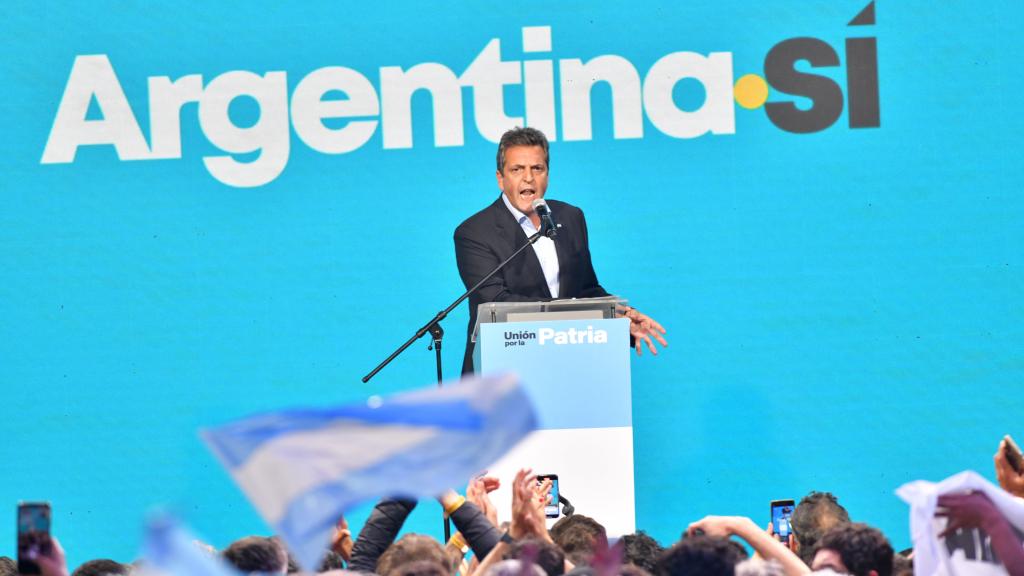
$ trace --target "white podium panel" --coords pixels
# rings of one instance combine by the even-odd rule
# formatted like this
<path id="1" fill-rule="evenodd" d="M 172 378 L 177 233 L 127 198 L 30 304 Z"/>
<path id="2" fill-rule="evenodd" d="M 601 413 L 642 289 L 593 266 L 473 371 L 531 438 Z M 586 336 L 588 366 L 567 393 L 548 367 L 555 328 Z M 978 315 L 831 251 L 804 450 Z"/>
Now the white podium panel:
<path id="1" fill-rule="evenodd" d="M 591 319 L 481 324 L 478 342 L 481 374 L 512 372 L 518 374 L 536 409 L 540 427 L 490 468 L 490 474 L 501 478 L 503 487 L 492 496 L 500 512 L 507 513 L 511 499 L 510 484 L 518 468 L 528 467 L 538 474 L 558 474 L 561 494 L 570 500 L 577 513 L 593 517 L 605 526 L 611 538 L 635 531 L 635 517 L 628 323 L 627 319 L 595 320 Z"/>

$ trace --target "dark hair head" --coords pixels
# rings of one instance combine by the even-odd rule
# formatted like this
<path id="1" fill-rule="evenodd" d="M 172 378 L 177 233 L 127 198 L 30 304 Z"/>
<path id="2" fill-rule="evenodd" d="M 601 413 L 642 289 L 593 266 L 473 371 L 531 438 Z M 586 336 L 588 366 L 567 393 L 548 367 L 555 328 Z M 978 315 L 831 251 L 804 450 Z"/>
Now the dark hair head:
<path id="1" fill-rule="evenodd" d="M 684 538 L 663 553 L 655 565 L 654 576 L 733 576 L 736 564 L 748 557 L 746 551 L 741 545 L 726 538 L 699 535 Z"/>
<path id="2" fill-rule="evenodd" d="M 497 155 L 497 168 L 498 172 L 502 172 L 505 164 L 505 155 L 507 150 L 512 147 L 521 146 L 528 146 L 526 147 L 538 146 L 542 148 L 545 156 L 545 164 L 550 168 L 549 155 L 549 146 L 547 138 L 541 131 L 534 128 L 526 127 L 516 127 L 505 132 L 500 139 Z"/>
<path id="3" fill-rule="evenodd" d="M 900 553 L 893 556 L 893 565 L 892 576 L 913 576 L 914 573 L 913 568 L 913 560 Z"/>
<path id="4" fill-rule="evenodd" d="M 440 563 L 434 560 L 415 560 L 417 561 L 408 562 L 394 568 L 391 572 L 389 576 L 451 576 L 451 570 L 446 568 L 446 564 Z"/>
<path id="5" fill-rule="evenodd" d="M 286 550 L 280 542 L 272 538 L 256 536 L 250 536 L 233 542 L 222 554 L 225 560 L 242 572 L 285 573 L 288 565 L 288 556 Z"/>
<path id="6" fill-rule="evenodd" d="M 318 572 L 326 572 L 334 570 L 341 570 L 345 569 L 345 565 L 344 558 L 336 552 L 328 550 L 321 561 Z"/>
<path id="7" fill-rule="evenodd" d="M 664 549 L 657 541 L 642 531 L 638 531 L 633 534 L 625 535 L 620 540 L 623 544 L 624 549 L 623 562 L 629 564 L 642 568 L 648 572 L 653 572 L 655 563 Z"/>
<path id="8" fill-rule="evenodd" d="M 619 569 L 619 576 L 651 576 L 651 572 L 640 567 L 632 564 L 623 564 Z"/>
<path id="9" fill-rule="evenodd" d="M 872 569 L 880 576 L 892 576 L 894 550 L 882 532 L 863 523 L 846 523 L 835 526 L 823 536 L 818 549 L 829 549 L 838 553 L 843 563 L 853 576 L 867 576 Z"/>
<path id="10" fill-rule="evenodd" d="M 570 562 L 577 566 L 589 565 L 595 552 L 606 550 L 608 546 L 607 535 L 604 527 L 594 519 L 580 514 L 576 514 L 560 519 L 551 527 L 550 534 L 553 540 L 565 553 Z"/>
<path id="11" fill-rule="evenodd" d="M 132 570 L 131 565 L 121 563 L 108 559 L 95 559 L 84 563 L 74 570 L 71 576 L 122 576 L 130 574 Z"/>
<path id="12" fill-rule="evenodd" d="M 5 556 L 0 556 L 0 576 L 18 576 L 17 565 L 13 559 Z"/>
<path id="13" fill-rule="evenodd" d="M 836 497 L 828 492 L 819 492 L 813 491 L 800 500 L 794 510 L 790 521 L 792 530 L 799 546 L 798 553 L 802 560 L 810 567 L 822 537 L 830 529 L 840 523 L 848 523 L 850 519 L 848 513 L 838 502 Z"/>
<path id="14" fill-rule="evenodd" d="M 382 576 L 395 576 L 399 575 L 399 569 L 404 570 L 405 564 L 421 561 L 431 561 L 443 567 L 450 565 L 450 560 L 441 544 L 429 536 L 411 533 L 405 535 L 390 545 L 379 558 L 376 567 L 376 573 Z M 446 569 L 446 574 L 451 571 Z"/>
<path id="15" fill-rule="evenodd" d="M 517 559 L 526 563 L 539 565 L 548 576 L 560 576 L 565 573 L 565 554 L 558 546 L 540 538 L 528 538 L 514 542 L 508 551 L 503 559 Z"/>

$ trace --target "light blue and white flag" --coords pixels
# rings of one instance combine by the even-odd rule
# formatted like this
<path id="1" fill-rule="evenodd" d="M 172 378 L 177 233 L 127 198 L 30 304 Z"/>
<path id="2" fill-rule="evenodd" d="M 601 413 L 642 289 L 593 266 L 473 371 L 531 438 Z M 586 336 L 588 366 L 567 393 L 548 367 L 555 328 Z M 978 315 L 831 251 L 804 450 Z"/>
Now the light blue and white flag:
<path id="1" fill-rule="evenodd" d="M 323 409 L 291 410 L 264 414 L 201 432 L 203 438 L 263 517 L 286 542 L 303 567 L 313 570 L 322 557 L 337 519 L 355 504 L 386 496 L 433 497 L 493 463 L 537 426 L 534 409 L 514 376 L 507 376 L 465 380 L 362 404 Z"/>
<path id="2" fill-rule="evenodd" d="M 214 549 L 205 550 L 184 525 L 174 516 L 167 514 L 160 514 L 148 519 L 144 537 L 142 555 L 144 563 L 139 573 L 144 576 L 241 576 L 241 574 L 219 556 Z"/>

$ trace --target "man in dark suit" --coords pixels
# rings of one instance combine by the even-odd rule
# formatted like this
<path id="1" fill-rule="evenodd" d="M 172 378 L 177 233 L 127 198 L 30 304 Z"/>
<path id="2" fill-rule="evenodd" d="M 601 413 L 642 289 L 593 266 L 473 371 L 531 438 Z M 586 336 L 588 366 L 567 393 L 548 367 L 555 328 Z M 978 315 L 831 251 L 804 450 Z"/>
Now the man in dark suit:
<path id="1" fill-rule="evenodd" d="M 499 145 L 497 160 L 497 182 L 503 194 L 491 205 L 464 221 L 455 231 L 456 256 L 460 275 L 467 288 L 474 285 L 527 241 L 528 236 L 540 229 L 541 222 L 531 203 L 536 199 L 543 198 L 547 188 L 549 158 L 547 138 L 534 128 L 515 128 L 504 134 Z M 534 301 L 558 298 L 583 298 L 609 295 L 598 281 L 592 265 L 584 216 L 580 209 L 567 203 L 552 200 L 547 202 L 558 227 L 557 239 L 542 237 L 483 285 L 469 298 L 470 316 L 463 373 L 472 372 L 472 345 L 470 339 L 479 303 L 500 301 Z M 633 308 L 623 306 L 621 313 L 630 320 L 630 334 L 639 355 L 644 344 L 657 355 L 652 336 L 663 346 L 668 345 L 662 336 L 666 331 L 657 322 Z"/>

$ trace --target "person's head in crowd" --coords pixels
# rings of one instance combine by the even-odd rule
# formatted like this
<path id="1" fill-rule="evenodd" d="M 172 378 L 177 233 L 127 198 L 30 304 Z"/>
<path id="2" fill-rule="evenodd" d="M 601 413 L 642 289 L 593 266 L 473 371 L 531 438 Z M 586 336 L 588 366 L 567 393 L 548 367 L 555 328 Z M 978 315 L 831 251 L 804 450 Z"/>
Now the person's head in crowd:
<path id="1" fill-rule="evenodd" d="M 285 574 L 288 567 L 288 555 L 284 546 L 274 538 L 251 536 L 233 542 L 222 554 L 225 560 L 239 570 L 245 573 L 259 572 L 264 573 L 276 573 Z"/>
<path id="2" fill-rule="evenodd" d="M 405 563 L 392 569 L 389 576 L 451 576 L 452 571 L 443 563 L 427 559 L 429 560 L 417 560 Z"/>
<path id="3" fill-rule="evenodd" d="M 892 576 L 913 576 L 913 560 L 902 553 L 899 553 L 893 556 L 893 563 Z"/>
<path id="4" fill-rule="evenodd" d="M 504 559 L 515 559 L 540 566 L 548 576 L 560 576 L 565 573 L 565 553 L 556 545 L 540 538 L 526 538 L 514 542 L 510 547 L 509 551 L 505 554 Z"/>
<path id="5" fill-rule="evenodd" d="M 641 568 L 648 572 L 653 572 L 655 563 L 664 549 L 658 542 L 641 530 L 632 534 L 624 535 L 620 540 L 623 544 L 623 563 L 633 565 Z"/>
<path id="6" fill-rule="evenodd" d="M 850 522 L 850 518 L 846 510 L 838 502 L 837 498 L 829 492 L 819 492 L 813 491 L 799 501 L 793 512 L 790 523 L 795 538 L 796 552 L 809 567 L 813 560 L 819 543 L 824 534 L 837 524 Z"/>
<path id="7" fill-rule="evenodd" d="M 643 568 L 632 564 L 623 564 L 619 569 L 619 576 L 652 576 L 652 572 Z"/>
<path id="8" fill-rule="evenodd" d="M 780 563 L 773 560 L 767 561 L 757 558 L 749 558 L 738 563 L 735 568 L 735 576 L 784 576 L 784 571 Z"/>
<path id="9" fill-rule="evenodd" d="M 0 556 L 0 576 L 18 576 L 17 565 L 13 559 L 5 556 Z"/>
<path id="10" fill-rule="evenodd" d="M 129 564 L 124 564 L 108 559 L 95 559 L 84 563 L 74 570 L 71 576 L 126 576 L 132 572 L 132 566 Z"/>
<path id="11" fill-rule="evenodd" d="M 837 525 L 827 532 L 821 540 L 811 567 L 814 570 L 829 568 L 841 573 L 851 574 L 855 576 L 892 576 L 894 551 L 887 539 L 879 530 L 861 523 L 846 523 Z"/>
<path id="12" fill-rule="evenodd" d="M 736 565 L 748 556 L 746 550 L 738 543 L 725 538 L 702 535 L 685 537 L 665 551 L 655 564 L 654 576 L 734 576 Z"/>
<path id="13" fill-rule="evenodd" d="M 551 538 L 565 553 L 568 560 L 576 566 L 589 565 L 595 553 L 605 550 L 609 547 L 605 528 L 593 518 L 578 514 L 563 518 L 553 525 L 550 531 Z"/>
<path id="14" fill-rule="evenodd" d="M 334 570 L 341 570 L 345 569 L 345 561 L 341 554 L 337 553 L 332 550 L 328 550 L 319 565 L 318 572 L 326 572 Z"/>
<path id="15" fill-rule="evenodd" d="M 566 573 L 566 576 L 652 576 L 650 572 L 633 564 L 622 564 L 611 572 L 589 566 L 584 566 L 576 567 L 571 571 Z"/>
<path id="16" fill-rule="evenodd" d="M 528 564 L 520 560 L 514 559 L 508 559 L 495 564 L 488 569 L 483 576 L 545 576 L 544 570 L 535 564 Z"/>
<path id="17" fill-rule="evenodd" d="M 398 570 L 406 564 L 421 561 L 431 561 L 443 567 L 450 566 L 451 562 L 445 551 L 443 546 L 431 537 L 419 534 L 410 533 L 403 536 L 388 547 L 378 560 L 376 573 L 382 576 L 397 576 L 401 574 Z M 445 574 L 450 573 L 451 569 L 446 569 Z"/>

